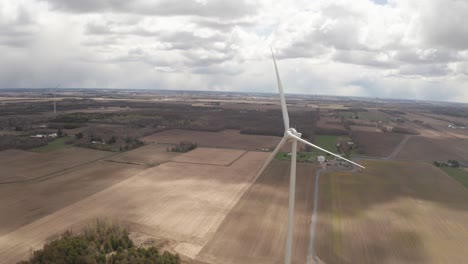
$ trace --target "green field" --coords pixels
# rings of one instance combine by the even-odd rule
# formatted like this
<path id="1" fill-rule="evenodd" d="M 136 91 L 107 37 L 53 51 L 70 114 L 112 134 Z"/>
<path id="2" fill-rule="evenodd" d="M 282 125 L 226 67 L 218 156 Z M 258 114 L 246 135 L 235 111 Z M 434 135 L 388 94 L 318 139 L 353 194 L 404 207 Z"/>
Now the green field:
<path id="1" fill-rule="evenodd" d="M 357 115 L 359 119 L 357 120 L 364 120 L 377 122 L 375 121 L 381 121 L 385 122 L 389 121 L 389 116 L 386 114 L 380 111 L 369 111 L 367 112 L 340 112 L 340 116 L 341 116 L 347 119 L 351 119 L 352 117 Z"/>
<path id="2" fill-rule="evenodd" d="M 63 138 L 58 138 L 48 143 L 47 145 L 32 149 L 32 151 L 37 152 L 47 152 L 70 147 L 74 145 L 70 144 L 65 144 L 66 141 L 70 139 L 70 137 L 61 137 Z"/>
<path id="3" fill-rule="evenodd" d="M 315 139 L 314 143 L 320 147 L 325 149 L 329 151 L 336 152 L 337 148 L 336 149 L 336 144 L 340 137 L 331 135 L 319 135 L 315 137 Z M 323 152 L 319 151 L 317 151 L 321 153 Z"/>
<path id="4" fill-rule="evenodd" d="M 337 150 L 336 143 L 343 140 L 348 141 L 352 140 L 349 137 L 345 136 L 321 135 L 317 135 L 315 138 L 314 143 L 320 147 L 332 152 L 336 154 Z M 324 152 L 313 148 L 310 152 L 298 152 L 297 161 L 302 162 L 312 159 L 314 161 L 316 160 L 317 156 L 322 155 L 328 155 Z M 282 160 L 290 160 L 291 158 L 288 152 L 278 152 L 275 157 L 275 159 Z M 355 151 L 354 149 L 351 152 L 351 156 Z"/>
<path id="5" fill-rule="evenodd" d="M 314 143 L 320 147 L 332 152 L 336 153 L 337 151 L 336 143 L 340 141 L 351 141 L 351 138 L 347 136 L 342 136 L 322 135 L 317 135 L 315 139 Z M 325 154 L 324 152 L 317 150 L 315 150 L 312 152 L 318 155 L 322 155 Z M 356 150 L 353 148 L 350 153 L 352 157 L 355 153 L 356 155 Z"/>
<path id="6" fill-rule="evenodd" d="M 467 188 L 468 188 L 468 171 L 466 171 L 460 168 L 444 167 L 440 167 L 441 169 L 449 175 L 454 178 L 462 184 Z"/>
<path id="7" fill-rule="evenodd" d="M 297 161 L 299 162 L 303 162 L 308 160 L 311 159 L 315 162 L 317 154 L 316 156 L 313 152 L 299 152 L 297 156 Z M 288 152 L 278 152 L 275 157 L 275 159 L 282 160 L 291 160 L 291 157 Z"/>

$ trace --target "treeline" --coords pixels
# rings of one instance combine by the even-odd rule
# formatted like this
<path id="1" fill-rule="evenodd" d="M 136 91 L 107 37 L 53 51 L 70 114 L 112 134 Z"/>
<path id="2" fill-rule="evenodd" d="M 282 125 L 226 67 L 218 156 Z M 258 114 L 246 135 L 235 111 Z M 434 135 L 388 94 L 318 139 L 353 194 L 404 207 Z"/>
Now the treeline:
<path id="1" fill-rule="evenodd" d="M 39 147 L 47 145 L 50 140 L 50 139 L 35 138 L 31 138 L 28 136 L 3 135 L 2 135 L 0 137 L 0 152 L 1 150 L 12 149 L 20 149 L 25 150 Z"/>
<path id="2" fill-rule="evenodd" d="M 116 224 L 112 224 L 104 221 L 97 220 L 95 224 L 86 228 L 81 234 L 74 234 L 70 231 L 66 231 L 59 238 L 48 243 L 42 249 L 34 251 L 29 260 L 18 262 L 18 264 L 47 264 L 51 263 L 62 264 L 76 263 L 83 264 L 145 264 L 149 263 L 160 264 L 179 264 L 181 261 L 179 255 L 165 252 L 161 255 L 157 248 L 153 247 L 145 248 L 135 246 L 133 241 L 129 236 L 127 230 Z"/>
<path id="3" fill-rule="evenodd" d="M 419 133 L 414 129 L 406 127 L 399 126 L 395 126 L 392 128 L 392 132 L 396 133 L 405 134 L 414 135 L 418 135 Z M 385 132 L 387 131 L 382 131 Z"/>
<path id="4" fill-rule="evenodd" d="M 173 152 L 177 152 L 184 153 L 192 150 L 196 148 L 197 147 L 197 143 L 187 142 L 188 141 L 185 141 L 181 142 L 175 146 L 169 148 L 166 150 Z"/>
<path id="5" fill-rule="evenodd" d="M 442 162 L 434 161 L 433 164 L 438 167 L 448 167 L 459 168 L 460 166 L 459 162 L 456 160 L 448 160 L 446 164 L 446 162 Z"/>
<path id="6" fill-rule="evenodd" d="M 98 134 L 100 135 L 92 134 L 87 134 L 80 132 L 75 135 L 73 142 L 75 146 L 101 150 L 108 151 L 115 151 L 113 152 L 122 151 L 126 151 L 137 148 L 144 145 L 142 141 L 134 137 L 126 136 L 126 137 L 110 135 L 106 135 Z"/>
<path id="7" fill-rule="evenodd" d="M 431 112 L 435 114 L 444 115 L 454 117 L 468 117 L 468 112 L 465 108 L 457 107 L 441 107 L 437 108 L 433 108 Z"/>
<path id="8" fill-rule="evenodd" d="M 284 135 L 284 131 L 272 130 L 268 130 L 252 128 L 248 128 L 244 129 L 241 129 L 240 132 L 242 134 L 253 135 L 257 135 L 274 136 L 278 136 L 280 137 Z"/>

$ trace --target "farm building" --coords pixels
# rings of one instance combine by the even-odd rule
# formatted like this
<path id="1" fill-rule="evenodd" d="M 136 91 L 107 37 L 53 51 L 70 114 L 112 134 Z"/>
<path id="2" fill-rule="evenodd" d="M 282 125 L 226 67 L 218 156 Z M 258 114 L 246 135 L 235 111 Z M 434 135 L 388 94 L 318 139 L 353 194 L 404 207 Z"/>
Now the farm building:
<path id="1" fill-rule="evenodd" d="M 317 160 L 319 163 L 324 163 L 325 161 L 325 157 L 323 156 L 319 156 L 318 155 Z"/>

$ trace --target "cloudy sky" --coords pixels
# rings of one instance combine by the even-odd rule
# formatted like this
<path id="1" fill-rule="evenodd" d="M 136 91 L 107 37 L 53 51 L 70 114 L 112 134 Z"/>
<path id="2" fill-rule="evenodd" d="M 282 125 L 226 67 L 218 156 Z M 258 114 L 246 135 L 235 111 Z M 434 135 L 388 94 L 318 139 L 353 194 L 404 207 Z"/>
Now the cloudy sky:
<path id="1" fill-rule="evenodd" d="M 285 89 L 291 93 L 345 95 L 468 102 L 468 0 L 274 0 L 93 0 L 0 0 L 0 88 L 19 88 L 50 87 L 60 83 L 65 87 L 132 88 L 276 92 L 274 73 L 269 50 L 271 44 L 276 54 Z"/>

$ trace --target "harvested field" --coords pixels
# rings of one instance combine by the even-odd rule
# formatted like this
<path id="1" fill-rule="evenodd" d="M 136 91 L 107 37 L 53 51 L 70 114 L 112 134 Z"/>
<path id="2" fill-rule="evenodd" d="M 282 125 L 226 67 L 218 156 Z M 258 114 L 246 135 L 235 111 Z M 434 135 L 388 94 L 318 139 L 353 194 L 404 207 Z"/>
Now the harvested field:
<path id="1" fill-rule="evenodd" d="M 446 161 L 450 159 L 455 159 L 455 160 L 468 162 L 468 141 L 458 139 L 448 138 L 436 139 L 438 138 L 429 138 L 417 136 L 410 139 L 397 156 L 400 159 L 407 159 L 429 161 L 429 162 L 436 161 Z"/>
<path id="2" fill-rule="evenodd" d="M 258 264 L 265 263 L 283 263 L 287 227 L 289 178 L 289 162 L 275 160 L 250 188 L 227 216 L 208 244 L 199 253 L 197 259 L 211 263 L 235 264 L 254 263 Z M 306 263 L 309 240 L 310 219 L 312 211 L 314 180 L 314 167 L 309 164 L 298 163 L 294 230 L 293 257 L 293 263 Z"/>
<path id="3" fill-rule="evenodd" d="M 154 166 L 168 161 L 174 157 L 180 154 L 180 153 L 171 152 L 167 151 L 167 145 L 149 144 L 132 150 L 115 155 L 105 160 L 116 162 L 135 164 L 139 164 L 149 166 Z"/>
<path id="4" fill-rule="evenodd" d="M 389 133 L 369 132 L 357 131 L 352 133 L 352 138 L 358 145 L 359 151 L 368 156 L 379 157 L 386 157 L 390 155 L 395 148 L 403 139 L 405 135 L 396 133 Z"/>
<path id="5" fill-rule="evenodd" d="M 422 263 L 426 264 L 437 263 L 468 263 L 468 256 L 465 251 L 468 240 L 468 193 L 463 186 L 431 164 L 419 162 L 369 161 L 364 163 L 367 169 L 359 173 L 342 172 L 328 173 L 321 178 L 318 222 L 317 227 L 318 232 L 315 240 L 317 256 L 326 263 L 349 264 L 360 263 L 364 264 L 383 263 Z"/>
<path id="6" fill-rule="evenodd" d="M 351 130 L 352 131 L 356 131 L 373 132 L 379 132 L 380 134 L 381 130 L 380 130 L 374 126 L 375 127 L 367 126 L 362 126 L 352 125 L 350 126 Z"/>
<path id="7" fill-rule="evenodd" d="M 337 119 L 325 118 L 321 118 L 319 122 L 317 124 L 316 133 L 318 134 L 325 135 L 329 134 L 336 135 L 345 135 L 348 133 L 347 131 L 341 123 L 341 121 Z"/>
<path id="8" fill-rule="evenodd" d="M 439 126 L 435 125 L 434 128 L 446 134 L 447 135 L 446 137 L 456 138 L 463 139 L 468 139 L 468 129 L 462 129 L 456 128 L 458 129 L 452 128 L 447 127 L 449 126 Z"/>
<path id="9" fill-rule="evenodd" d="M 12 231 L 22 226 L 27 224 L 87 197 L 123 180 L 141 171 L 142 167 L 132 165 L 111 163 L 103 161 L 98 161 L 56 174 L 52 177 L 42 181 L 0 185 L 0 212 L 2 212 L 2 217 L 0 217 L 0 236 Z"/>
<path id="10" fill-rule="evenodd" d="M 174 158 L 172 161 L 177 162 L 185 163 L 204 164 L 211 165 L 226 166 L 230 165 L 244 154 L 246 153 L 246 151 L 240 150 L 223 149 L 203 148 L 199 148 L 183 154 Z"/>
<path id="11" fill-rule="evenodd" d="M 450 124 L 450 122 L 429 117 L 430 116 L 414 113 L 407 113 L 407 114 L 402 117 L 404 117 L 409 120 L 412 121 L 418 120 L 430 125 L 441 125 L 446 126 Z"/>
<path id="12" fill-rule="evenodd" d="M 212 132 L 196 131 L 173 129 L 175 130 L 168 130 L 145 137 L 142 140 L 146 142 L 153 142 L 167 144 L 176 144 L 182 141 L 187 141 L 194 142 L 203 147 L 221 147 L 241 149 L 252 150 L 256 150 L 264 148 L 273 149 L 278 144 L 281 139 L 281 137 L 252 135 L 241 134 L 236 130 L 226 130 L 219 132 Z"/>
<path id="13" fill-rule="evenodd" d="M 27 256 L 31 249 L 38 249 L 50 235 L 59 233 L 69 228 L 86 222 L 97 217 L 116 219 L 128 223 L 147 235 L 159 239 L 167 239 L 175 250 L 184 255 L 195 256 L 216 230 L 226 215 L 236 203 L 252 182 L 256 171 L 267 157 L 269 153 L 255 152 L 248 152 L 230 166 L 216 166 L 167 162 L 159 166 L 151 168 L 71 205 L 46 216 L 0 237 L 0 263 L 13 263 Z"/>
<path id="14" fill-rule="evenodd" d="M 47 175 L 67 169 L 71 167 L 97 160 L 114 154 L 114 153 L 102 151 L 80 148 L 75 148 L 74 147 L 43 153 L 36 153 L 19 150 L 10 150 L 0 151 L 0 167 L 2 168 L 0 171 L 0 183 L 22 181 L 43 177 Z"/>

